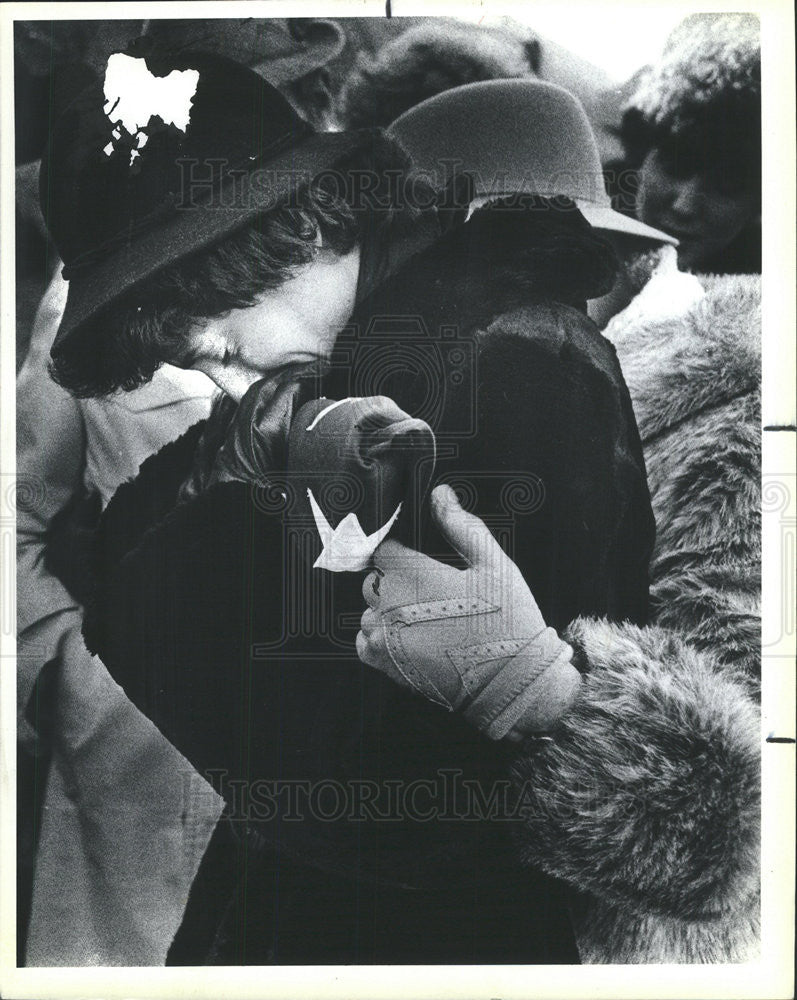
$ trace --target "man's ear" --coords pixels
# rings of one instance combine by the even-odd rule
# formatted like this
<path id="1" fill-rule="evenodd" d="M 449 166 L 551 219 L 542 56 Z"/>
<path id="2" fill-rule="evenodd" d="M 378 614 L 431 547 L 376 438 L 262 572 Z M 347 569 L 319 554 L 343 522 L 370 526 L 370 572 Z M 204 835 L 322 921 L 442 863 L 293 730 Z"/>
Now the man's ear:
<path id="1" fill-rule="evenodd" d="M 330 74 L 326 69 L 320 68 L 309 73 L 282 88 L 283 94 L 291 100 L 298 112 L 316 128 L 324 130 L 338 122 L 332 122 L 333 98 Z"/>
<path id="2" fill-rule="evenodd" d="M 325 129 L 330 126 L 333 101 L 333 89 L 332 76 L 327 67 L 332 65 L 345 49 L 348 37 L 335 20 L 312 18 L 288 18 L 285 23 L 294 49 L 288 54 L 269 59 L 262 67 L 257 65 L 253 67 L 281 90 L 286 97 L 292 101 L 298 112 L 316 128 Z"/>
<path id="3" fill-rule="evenodd" d="M 326 66 L 343 53 L 347 41 L 345 33 L 335 20 L 316 18 L 288 18 L 287 23 L 288 31 L 292 40 L 296 45 L 296 51 L 276 60 L 270 60 L 269 69 L 273 72 L 277 69 L 283 80 L 297 80 L 310 73 Z"/>

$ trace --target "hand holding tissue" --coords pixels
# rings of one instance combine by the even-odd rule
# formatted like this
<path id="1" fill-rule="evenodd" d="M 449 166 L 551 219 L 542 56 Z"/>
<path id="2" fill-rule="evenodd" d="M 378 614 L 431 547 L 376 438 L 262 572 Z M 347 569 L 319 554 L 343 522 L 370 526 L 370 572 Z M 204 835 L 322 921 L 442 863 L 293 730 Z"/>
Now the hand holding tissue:
<path id="1" fill-rule="evenodd" d="M 290 429 L 288 448 L 288 474 L 296 494 L 297 514 L 315 528 L 321 549 L 312 566 L 335 572 L 354 572 L 366 569 L 376 548 L 394 528 L 410 541 L 416 515 L 429 487 L 435 464 L 435 438 L 426 422 L 409 416 L 387 397 L 376 396 L 338 400 L 318 399 L 304 405 L 295 416 Z"/>

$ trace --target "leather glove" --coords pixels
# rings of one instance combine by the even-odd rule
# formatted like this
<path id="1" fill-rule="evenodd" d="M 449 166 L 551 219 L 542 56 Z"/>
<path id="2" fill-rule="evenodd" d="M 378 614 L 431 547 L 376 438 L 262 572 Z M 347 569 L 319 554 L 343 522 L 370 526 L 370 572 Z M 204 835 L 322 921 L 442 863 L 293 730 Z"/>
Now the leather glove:
<path id="1" fill-rule="evenodd" d="M 253 384 L 238 405 L 228 396 L 222 396 L 216 401 L 196 450 L 193 468 L 179 492 L 178 502 L 186 502 L 216 483 L 234 481 L 252 483 L 263 482 L 271 470 L 285 470 L 288 433 L 296 402 L 305 388 L 301 380 L 286 382 L 269 376 Z"/>
<path id="2" fill-rule="evenodd" d="M 374 396 L 333 401 L 325 398 L 306 403 L 297 414 L 290 430 L 288 468 L 296 499 L 294 511 L 295 523 L 315 524 L 317 540 L 312 550 L 316 557 L 312 567 L 337 572 L 361 571 L 369 567 L 374 550 L 390 532 L 412 538 L 416 532 L 418 514 L 429 489 L 434 468 L 436 447 L 433 433 L 425 421 L 407 415 L 390 397 Z"/>
<path id="3" fill-rule="evenodd" d="M 571 705 L 580 686 L 580 676 L 571 663 L 573 652 L 545 622 L 518 568 L 505 554 L 482 521 L 461 508 L 451 487 L 438 486 L 432 493 L 432 514 L 445 537 L 470 565 L 465 571 L 448 566 L 388 538 L 376 551 L 373 562 L 376 569 L 366 576 L 362 590 L 368 607 L 363 614 L 356 647 L 361 660 L 447 709 L 462 712 L 466 719 L 492 739 L 517 738 L 550 730 Z"/>

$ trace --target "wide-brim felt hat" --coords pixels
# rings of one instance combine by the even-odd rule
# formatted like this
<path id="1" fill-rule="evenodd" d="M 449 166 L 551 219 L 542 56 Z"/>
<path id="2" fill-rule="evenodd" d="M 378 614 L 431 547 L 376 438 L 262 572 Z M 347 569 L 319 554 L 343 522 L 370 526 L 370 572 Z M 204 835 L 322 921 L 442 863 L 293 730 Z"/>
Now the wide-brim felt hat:
<path id="1" fill-rule="evenodd" d="M 664 243 L 677 244 L 675 238 L 614 210 L 606 190 L 597 145 L 584 109 L 576 97 L 557 85 L 530 79 L 504 79 L 469 84 L 440 93 L 405 112 L 386 131 L 402 145 L 433 186 L 443 188 L 451 174 L 459 171 L 471 175 L 474 198 L 500 198 L 518 194 L 530 194 L 547 198 L 566 198 L 575 203 L 588 222 L 594 227 Z"/>
<path id="2" fill-rule="evenodd" d="M 41 165 L 40 192 L 43 215 L 63 262 L 69 289 L 65 311 L 52 350 L 53 356 L 97 314 L 165 268 L 223 239 L 263 212 L 287 202 L 296 191 L 370 141 L 369 132 L 318 133 L 302 119 L 276 89 L 255 72 L 225 57 L 204 53 L 167 53 L 133 47 L 110 66 L 105 78 L 92 84 L 70 103 L 55 124 Z"/>

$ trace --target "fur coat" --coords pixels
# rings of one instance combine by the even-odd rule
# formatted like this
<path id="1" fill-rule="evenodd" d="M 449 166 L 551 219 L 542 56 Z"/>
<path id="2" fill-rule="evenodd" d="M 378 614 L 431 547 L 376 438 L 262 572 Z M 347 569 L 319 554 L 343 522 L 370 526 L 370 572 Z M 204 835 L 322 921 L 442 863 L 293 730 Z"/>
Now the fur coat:
<path id="1" fill-rule="evenodd" d="M 760 278 L 755 276 L 701 277 L 704 294 L 681 315 L 655 319 L 632 307 L 609 327 L 632 397 L 643 444 L 658 535 L 651 568 L 653 625 L 643 628 L 582 618 L 568 631 L 586 669 L 581 699 L 552 740 L 541 743 L 516 761 L 515 775 L 530 803 L 522 845 L 526 859 L 571 884 L 582 894 L 574 908 L 582 962 L 735 962 L 753 960 L 759 947 L 760 727 L 757 699 L 760 667 Z"/>

